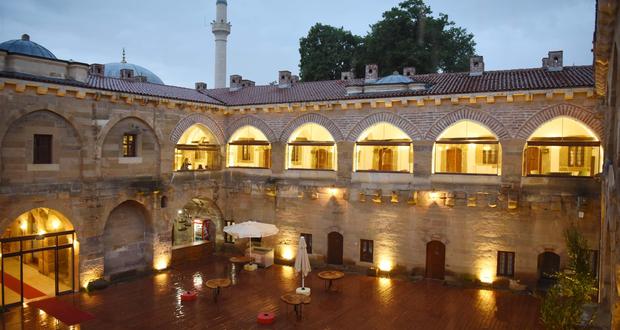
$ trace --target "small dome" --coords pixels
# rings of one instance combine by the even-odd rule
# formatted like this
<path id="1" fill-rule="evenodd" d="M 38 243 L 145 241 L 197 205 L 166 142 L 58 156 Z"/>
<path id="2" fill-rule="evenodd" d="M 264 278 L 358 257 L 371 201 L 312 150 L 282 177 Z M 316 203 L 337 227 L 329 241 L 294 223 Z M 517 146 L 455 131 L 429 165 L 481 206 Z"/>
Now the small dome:
<path id="1" fill-rule="evenodd" d="M 375 82 L 375 84 L 407 84 L 415 82 L 410 78 L 402 75 L 397 72 L 394 72 L 393 74 L 382 78 Z"/>
<path id="2" fill-rule="evenodd" d="M 135 76 L 146 76 L 146 81 L 150 83 L 161 84 L 163 85 L 164 83 L 158 76 L 151 71 L 141 66 L 135 64 L 124 62 L 118 62 L 116 63 L 109 63 L 105 64 L 105 70 L 104 75 L 110 77 L 120 78 L 121 77 L 120 73 L 121 69 L 130 69 L 134 71 Z"/>
<path id="3" fill-rule="evenodd" d="M 8 52 L 21 54 L 40 57 L 51 59 L 57 59 L 54 54 L 44 47 L 30 40 L 29 34 L 23 34 L 21 39 L 10 40 L 0 43 L 0 50 L 4 50 Z"/>

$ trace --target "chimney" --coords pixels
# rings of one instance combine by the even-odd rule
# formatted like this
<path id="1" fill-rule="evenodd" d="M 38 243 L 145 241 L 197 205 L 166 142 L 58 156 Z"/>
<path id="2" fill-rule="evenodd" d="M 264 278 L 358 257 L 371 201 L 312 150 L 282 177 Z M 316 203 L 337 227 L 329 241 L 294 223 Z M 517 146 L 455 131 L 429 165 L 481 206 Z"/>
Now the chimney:
<path id="1" fill-rule="evenodd" d="M 142 75 L 137 75 L 139 76 L 134 76 L 132 80 L 136 82 L 147 82 L 147 77 Z"/>
<path id="2" fill-rule="evenodd" d="M 204 82 L 196 82 L 195 85 L 195 89 L 200 92 L 202 91 L 206 91 L 207 89 L 207 84 Z"/>
<path id="3" fill-rule="evenodd" d="M 404 68 L 403 69 L 403 76 L 407 77 L 412 78 L 416 73 L 415 67 L 406 67 Z"/>
<path id="4" fill-rule="evenodd" d="M 291 86 L 292 80 L 291 72 L 289 71 L 279 71 L 279 80 L 278 87 L 281 88 L 288 88 Z"/>
<path id="5" fill-rule="evenodd" d="M 470 71 L 469 76 L 479 76 L 483 75 L 484 71 L 484 63 L 483 56 L 477 56 L 477 55 L 470 58 Z"/>
<path id="6" fill-rule="evenodd" d="M 542 59 L 543 68 L 547 69 L 549 71 L 562 71 L 563 69 L 563 51 L 561 50 L 559 51 L 549 51 L 548 56 L 548 57 Z"/>
<path id="7" fill-rule="evenodd" d="M 241 86 L 242 88 L 249 87 L 253 87 L 257 84 L 254 81 L 245 79 L 241 81 Z"/>
<path id="8" fill-rule="evenodd" d="M 121 69 L 120 72 L 120 78 L 123 79 L 127 79 L 125 80 L 132 79 L 134 76 L 134 71 L 131 69 Z"/>
<path id="9" fill-rule="evenodd" d="M 101 64 L 91 64 L 89 67 L 88 72 L 90 75 L 95 76 L 104 76 L 105 70 L 105 65 Z"/>
<path id="10" fill-rule="evenodd" d="M 230 78 L 230 88 L 229 86 L 230 91 L 236 91 L 242 88 L 242 76 L 240 75 L 231 75 Z"/>
<path id="11" fill-rule="evenodd" d="M 292 75 L 291 78 L 292 83 L 298 83 L 300 80 L 299 76 L 297 75 Z"/>
<path id="12" fill-rule="evenodd" d="M 355 79 L 355 75 L 353 71 L 352 70 L 347 72 L 342 72 L 341 75 L 341 80 L 346 81 Z"/>
<path id="13" fill-rule="evenodd" d="M 376 64 L 367 64 L 365 68 L 365 80 L 368 81 L 374 81 L 378 79 L 378 65 Z"/>

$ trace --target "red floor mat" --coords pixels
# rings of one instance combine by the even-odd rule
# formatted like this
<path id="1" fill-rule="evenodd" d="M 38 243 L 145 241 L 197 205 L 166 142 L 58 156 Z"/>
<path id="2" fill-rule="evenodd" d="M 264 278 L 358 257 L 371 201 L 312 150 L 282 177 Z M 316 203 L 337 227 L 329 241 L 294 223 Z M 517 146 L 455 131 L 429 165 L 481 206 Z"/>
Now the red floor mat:
<path id="1" fill-rule="evenodd" d="M 57 299 L 58 298 L 48 298 L 50 299 L 45 299 L 34 302 L 28 303 L 28 305 L 40 309 L 69 326 L 82 323 L 95 318 L 92 314 L 83 311 L 76 308 L 71 304 Z"/>
<path id="2" fill-rule="evenodd" d="M 4 275 L 5 288 L 8 288 L 13 291 L 19 295 L 20 293 L 20 280 L 12 276 L 5 272 Z M 23 287 L 24 293 L 24 299 L 32 299 L 41 297 L 46 296 L 46 294 L 29 285 L 24 283 Z"/>

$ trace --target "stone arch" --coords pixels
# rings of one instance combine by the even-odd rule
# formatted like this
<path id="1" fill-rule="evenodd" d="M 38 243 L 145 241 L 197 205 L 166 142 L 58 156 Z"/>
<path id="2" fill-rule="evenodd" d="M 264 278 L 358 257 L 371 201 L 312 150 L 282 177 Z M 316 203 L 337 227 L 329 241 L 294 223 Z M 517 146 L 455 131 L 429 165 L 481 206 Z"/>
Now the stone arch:
<path id="1" fill-rule="evenodd" d="M 176 126 L 173 130 L 170 136 L 170 140 L 172 144 L 176 144 L 187 129 L 196 124 L 201 124 L 208 128 L 212 133 L 216 137 L 218 144 L 225 144 L 226 142 L 225 136 L 223 131 L 220 126 L 217 122 L 211 118 L 205 115 L 201 114 L 192 114 L 180 120 Z"/>
<path id="2" fill-rule="evenodd" d="M 34 209 L 41 208 L 46 208 L 60 214 L 69 221 L 76 233 L 76 238 L 78 242 L 81 235 L 81 228 L 79 219 L 74 218 L 72 210 L 62 203 L 52 201 L 44 203 L 33 201 L 32 202 L 12 204 L 12 207 L 8 208 L 2 208 L 8 211 L 8 213 L 4 214 L 0 217 L 0 236 L 9 225 L 10 225 L 21 215 Z"/>
<path id="3" fill-rule="evenodd" d="M 101 157 L 102 147 L 104 141 L 107 136 L 112 129 L 120 123 L 126 120 L 131 119 L 135 119 L 143 123 L 156 136 L 157 144 L 161 151 L 162 143 L 164 140 L 163 135 L 160 130 L 156 130 L 151 123 L 151 121 L 139 114 L 133 114 L 129 116 L 120 116 L 116 118 L 110 120 L 101 130 L 97 136 L 96 146 L 97 148 L 97 157 Z"/>
<path id="4" fill-rule="evenodd" d="M 413 140 L 421 140 L 422 137 L 415 125 L 408 120 L 399 115 L 389 112 L 381 112 L 379 113 L 372 114 L 364 118 L 354 126 L 347 136 L 347 141 L 355 142 L 362 132 L 373 125 L 382 122 L 387 122 L 401 129 Z"/>
<path id="5" fill-rule="evenodd" d="M 35 182 L 40 183 L 61 180 L 81 178 L 82 174 L 82 165 L 84 161 L 83 143 L 84 139 L 74 124 L 62 114 L 56 111 L 45 109 L 39 109 L 30 111 L 16 112 L 3 125 L 4 130 L 0 146 L 2 150 L 0 159 L 2 164 L 1 169 L 1 177 L 3 181 L 18 183 Z M 33 141 L 36 134 L 52 135 L 51 163 L 42 165 L 49 165 L 49 168 L 36 170 L 28 170 L 33 164 Z M 49 171 L 53 171 L 54 175 L 50 175 Z"/>
<path id="6" fill-rule="evenodd" d="M 508 131 L 501 122 L 489 114 L 467 107 L 462 109 L 452 112 L 444 116 L 435 122 L 426 134 L 425 136 L 427 140 L 435 141 L 443 131 L 458 121 L 469 120 L 477 122 L 485 126 L 495 134 L 498 139 L 506 139 L 511 137 Z"/>
<path id="7" fill-rule="evenodd" d="M 263 132 L 271 144 L 272 143 L 277 142 L 277 137 L 273 130 L 267 125 L 265 121 L 256 116 L 252 115 L 248 115 L 240 118 L 228 125 L 226 132 L 226 143 L 234 133 L 239 129 L 244 126 L 252 126 L 258 129 Z"/>
<path id="8" fill-rule="evenodd" d="M 147 209 L 140 203 L 134 200 L 126 200 L 112 209 L 108 215 L 105 223 L 102 237 L 104 249 L 104 276 L 109 277 L 128 272 L 144 272 L 152 269 L 153 259 L 153 236 L 154 230 L 151 216 Z"/>
<path id="9" fill-rule="evenodd" d="M 296 129 L 305 124 L 310 123 L 314 123 L 320 125 L 329 131 L 332 136 L 336 142 L 344 140 L 344 136 L 338 127 L 334 123 L 332 120 L 325 116 L 317 113 L 309 113 L 297 117 L 289 122 L 285 127 L 280 137 L 280 142 L 287 143 L 291 135 Z"/>
<path id="10" fill-rule="evenodd" d="M 557 117 L 564 116 L 572 118 L 579 121 L 591 129 L 598 137 L 601 141 L 603 134 L 603 124 L 600 119 L 598 119 L 594 113 L 587 109 L 570 104 L 561 104 L 557 105 L 551 106 L 540 111 L 530 118 L 526 123 L 521 126 L 517 135 L 517 138 L 527 140 L 539 126 Z"/>
<path id="11" fill-rule="evenodd" d="M 174 210 L 174 219 L 169 225 L 167 229 L 169 233 L 171 231 L 176 234 L 181 234 L 175 230 L 174 226 L 178 219 L 184 215 L 184 212 L 189 212 L 191 217 L 194 217 L 211 220 L 209 231 L 215 235 L 215 239 L 211 239 L 211 242 L 214 248 L 216 241 L 224 240 L 221 234 L 223 231 L 225 219 L 223 213 L 217 204 L 213 199 L 199 195 L 191 198 L 181 206 L 183 213 L 178 213 Z"/>
<path id="12" fill-rule="evenodd" d="M 59 111 L 56 110 L 54 106 L 51 104 L 44 108 L 36 107 L 27 107 L 19 111 L 12 112 L 4 122 L 0 124 L 0 142 L 3 141 L 8 131 L 13 125 L 16 121 L 26 116 L 36 112 L 49 112 L 64 119 L 74 130 L 78 138 L 81 145 L 83 145 L 84 138 L 80 133 L 80 131 L 72 120 Z"/>

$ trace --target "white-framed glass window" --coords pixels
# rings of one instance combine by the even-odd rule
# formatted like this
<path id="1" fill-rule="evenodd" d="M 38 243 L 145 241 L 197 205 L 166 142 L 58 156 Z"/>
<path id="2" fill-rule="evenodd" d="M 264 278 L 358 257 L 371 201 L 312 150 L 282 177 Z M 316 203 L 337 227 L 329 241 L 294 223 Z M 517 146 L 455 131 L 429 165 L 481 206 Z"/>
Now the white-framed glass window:
<path id="1" fill-rule="evenodd" d="M 316 170 L 336 170 L 336 144 L 331 134 L 323 126 L 313 123 L 309 123 L 301 126 L 292 133 L 288 141 L 287 148 L 287 169 Z"/>
<path id="2" fill-rule="evenodd" d="M 456 123 L 445 130 L 438 138 L 435 143 L 434 150 L 434 173 L 493 175 L 501 175 L 501 147 L 497 138 L 489 129 L 478 123 L 468 120 L 464 120 Z"/>

